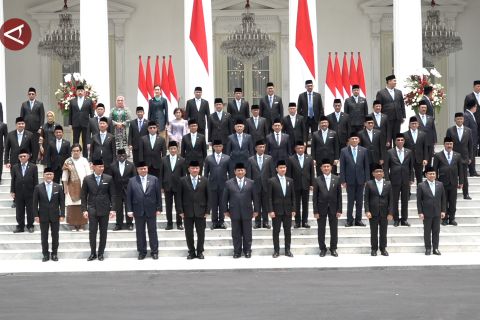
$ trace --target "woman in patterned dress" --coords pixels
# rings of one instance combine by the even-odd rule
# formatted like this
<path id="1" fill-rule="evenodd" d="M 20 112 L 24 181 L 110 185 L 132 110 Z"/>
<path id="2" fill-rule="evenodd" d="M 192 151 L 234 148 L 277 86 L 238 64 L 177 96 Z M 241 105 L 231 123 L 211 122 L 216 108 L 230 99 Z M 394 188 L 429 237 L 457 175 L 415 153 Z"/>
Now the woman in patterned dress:
<path id="1" fill-rule="evenodd" d="M 116 107 L 112 110 L 111 115 L 111 119 L 114 126 L 113 132 L 115 139 L 116 146 L 116 150 L 123 149 L 128 150 L 127 135 L 127 129 L 128 123 L 131 118 L 129 110 L 125 106 L 125 102 L 124 104 L 125 98 L 122 96 L 118 96 L 116 100 Z"/>
<path id="2" fill-rule="evenodd" d="M 181 145 L 182 137 L 187 134 L 189 133 L 188 122 L 187 120 L 183 119 L 183 110 L 180 108 L 175 108 L 174 113 L 175 119 L 169 122 L 169 124 L 167 128 L 169 141 L 174 141 L 178 142 L 178 148 L 180 151 Z"/>

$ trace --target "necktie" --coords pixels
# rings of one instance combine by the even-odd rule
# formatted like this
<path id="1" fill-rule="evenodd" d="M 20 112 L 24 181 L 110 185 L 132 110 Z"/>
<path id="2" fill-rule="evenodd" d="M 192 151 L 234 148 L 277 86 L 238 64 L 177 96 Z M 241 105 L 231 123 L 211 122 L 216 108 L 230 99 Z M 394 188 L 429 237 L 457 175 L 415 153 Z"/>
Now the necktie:
<path id="1" fill-rule="evenodd" d="M 96 176 L 96 182 L 98 187 L 100 184 L 100 179 L 101 177 L 100 176 Z"/>
<path id="2" fill-rule="evenodd" d="M 258 118 L 255 117 L 254 120 L 255 128 L 258 129 Z"/>
<path id="3" fill-rule="evenodd" d="M 138 122 L 138 131 L 141 132 L 143 122 L 144 121 L 140 120 Z"/>
<path id="4" fill-rule="evenodd" d="M 302 155 L 300 156 L 298 156 L 299 161 L 300 165 L 300 166 L 303 170 L 304 160 L 304 156 Z"/>
<path id="5" fill-rule="evenodd" d="M 356 162 L 357 152 L 356 148 L 352 148 L 352 153 L 355 164 Z"/>
<path id="6" fill-rule="evenodd" d="M 262 156 L 258 156 L 258 163 L 260 170 L 262 170 L 263 164 L 263 158 Z"/>
<path id="7" fill-rule="evenodd" d="M 426 119 L 425 115 L 423 115 L 421 116 L 423 125 L 426 126 Z"/>
<path id="8" fill-rule="evenodd" d="M 279 133 L 276 133 L 276 140 L 278 145 L 280 145 L 280 138 Z"/>
<path id="9" fill-rule="evenodd" d="M 240 179 L 238 182 L 239 189 L 242 190 L 243 188 L 243 179 Z"/>
<path id="10" fill-rule="evenodd" d="M 217 166 L 219 164 L 221 159 L 221 155 L 217 154 L 216 156 L 216 160 Z"/>
<path id="11" fill-rule="evenodd" d="M 327 137 L 327 130 L 322 130 L 322 135 L 324 144 L 326 143 Z"/>
<path id="12" fill-rule="evenodd" d="M 282 190 L 284 197 L 286 194 L 286 186 L 285 177 L 281 177 L 280 179 Z"/>
<path id="13" fill-rule="evenodd" d="M 458 128 L 458 132 L 459 140 L 461 141 L 462 140 L 463 132 L 463 128 L 459 127 L 461 128 Z"/>
<path id="14" fill-rule="evenodd" d="M 242 144 L 243 139 L 242 134 L 238 134 L 237 136 L 239 145 L 241 148 Z"/>
<path id="15" fill-rule="evenodd" d="M 447 155 L 447 159 L 449 166 L 451 163 L 451 152 L 448 152 Z"/>
<path id="16" fill-rule="evenodd" d="M 269 96 L 269 103 L 271 109 L 273 105 L 273 97 L 271 96 Z"/>
<path id="17" fill-rule="evenodd" d="M 403 155 L 403 150 L 398 150 L 398 156 L 401 163 L 403 163 L 404 158 Z"/>
<path id="18" fill-rule="evenodd" d="M 57 140 L 57 153 L 60 153 L 62 141 L 61 140 Z"/>
<path id="19" fill-rule="evenodd" d="M 340 114 L 338 113 L 334 113 L 336 114 L 337 124 L 339 122 L 340 118 Z"/>
<path id="20" fill-rule="evenodd" d="M 176 157 L 170 157 L 171 170 L 173 171 L 175 166 L 176 161 Z"/>
<path id="21" fill-rule="evenodd" d="M 150 135 L 150 141 L 151 149 L 155 148 L 154 147 L 155 142 L 156 138 L 155 135 Z"/>
<path id="22" fill-rule="evenodd" d="M 23 133 L 18 133 L 20 134 L 17 134 L 18 145 L 20 146 L 22 141 L 23 135 Z"/>
<path id="23" fill-rule="evenodd" d="M 314 117 L 313 108 L 312 96 L 311 93 L 308 93 L 308 117 L 312 118 Z"/>
<path id="24" fill-rule="evenodd" d="M 414 131 L 412 131 L 412 135 L 414 143 L 416 143 L 417 138 L 417 134 L 416 130 Z"/>
<path id="25" fill-rule="evenodd" d="M 105 133 L 102 133 L 100 134 L 101 138 L 101 143 L 103 144 L 105 140 Z"/>
<path id="26" fill-rule="evenodd" d="M 193 189 L 196 190 L 197 182 L 197 178 L 196 177 L 192 179 Z"/>
<path id="27" fill-rule="evenodd" d="M 26 165 L 24 164 L 22 164 L 22 176 L 25 176 L 26 169 Z"/>
<path id="28" fill-rule="evenodd" d="M 380 114 L 376 114 L 375 116 L 377 121 L 377 125 L 380 129 L 381 119 Z"/>
<path id="29" fill-rule="evenodd" d="M 142 183 L 142 188 L 145 194 L 146 190 L 146 177 L 141 177 Z"/>
<path id="30" fill-rule="evenodd" d="M 194 148 L 195 147 L 196 139 L 196 134 L 192 134 L 191 136 L 192 140 L 192 147 Z"/>
<path id="31" fill-rule="evenodd" d="M 51 200 L 52 190 L 51 183 L 46 183 L 46 188 L 49 202 Z"/>
<path id="32" fill-rule="evenodd" d="M 326 186 L 328 192 L 330 188 L 330 183 L 331 179 L 330 177 L 326 178 L 325 177 Z"/>
<path id="33" fill-rule="evenodd" d="M 432 192 L 433 196 L 435 196 L 435 183 L 433 182 L 429 182 L 429 185 Z"/>
<path id="34" fill-rule="evenodd" d="M 34 101 L 30 101 L 30 108 L 33 109 Z"/>

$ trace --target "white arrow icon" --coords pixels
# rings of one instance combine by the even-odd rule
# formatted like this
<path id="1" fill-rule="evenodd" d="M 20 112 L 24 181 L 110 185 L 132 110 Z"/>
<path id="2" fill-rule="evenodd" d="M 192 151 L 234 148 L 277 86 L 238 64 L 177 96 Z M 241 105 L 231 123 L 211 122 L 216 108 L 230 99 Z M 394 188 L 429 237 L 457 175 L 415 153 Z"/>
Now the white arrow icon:
<path id="1" fill-rule="evenodd" d="M 24 41 L 20 40 L 20 38 L 22 35 L 22 31 L 24 27 L 24 24 L 22 24 L 4 33 L 4 36 L 22 45 L 24 45 Z M 18 31 L 19 33 L 19 34 L 18 38 L 15 37 L 11 35 L 11 34 L 15 32 Z"/>

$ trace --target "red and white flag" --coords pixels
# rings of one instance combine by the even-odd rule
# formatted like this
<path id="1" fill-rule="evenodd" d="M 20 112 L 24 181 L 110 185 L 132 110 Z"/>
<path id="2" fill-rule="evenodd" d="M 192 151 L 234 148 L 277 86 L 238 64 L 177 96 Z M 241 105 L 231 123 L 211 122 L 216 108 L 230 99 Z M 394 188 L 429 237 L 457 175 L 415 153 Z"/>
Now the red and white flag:
<path id="1" fill-rule="evenodd" d="M 318 77 L 317 38 L 316 0 L 289 0 L 289 64 L 290 68 L 289 75 L 290 88 L 289 97 L 284 94 L 284 98 L 288 101 L 297 101 L 299 94 L 305 91 L 305 80 L 312 80 L 314 85 L 314 90 L 318 91 Z"/>
<path id="2" fill-rule="evenodd" d="M 342 72 L 342 80 L 343 86 L 344 98 L 346 99 L 351 96 L 351 86 L 350 82 L 349 71 L 347 63 L 347 54 L 345 51 L 343 59 Z"/>
<path id="3" fill-rule="evenodd" d="M 173 110 L 178 107 L 179 103 L 179 97 L 177 89 L 176 80 L 173 67 L 172 58 L 170 54 L 169 58 L 168 73 L 168 80 L 170 93 L 171 103 L 171 107 L 169 110 L 169 119 L 173 119 L 174 115 Z"/>
<path id="4" fill-rule="evenodd" d="M 212 17 L 211 0 L 184 0 L 184 19 L 185 23 L 184 27 L 185 59 L 185 99 L 193 98 L 194 88 L 198 86 L 202 87 L 203 95 L 201 96 L 209 102 L 211 111 L 213 111 L 214 88 L 213 83 L 213 65 L 212 36 Z"/>
<path id="5" fill-rule="evenodd" d="M 353 52 L 351 52 L 350 63 L 350 73 L 349 71 L 350 79 L 350 83 L 353 87 L 353 85 L 359 85 L 357 73 L 357 69 L 355 64 Z"/>
<path id="6" fill-rule="evenodd" d="M 335 97 L 336 90 L 334 74 L 331 58 L 331 53 L 329 53 L 328 58 L 326 78 L 325 85 L 324 109 L 324 111 L 325 115 L 327 115 L 334 111 L 333 104 Z"/>
<path id="7" fill-rule="evenodd" d="M 151 59 L 149 55 L 148 57 L 146 67 L 146 85 L 149 96 L 150 99 L 154 97 L 154 92 L 152 76 L 151 69 Z"/>
<path id="8" fill-rule="evenodd" d="M 138 80 L 137 101 L 137 106 L 143 106 L 145 110 L 145 114 L 148 114 L 148 92 L 146 84 L 146 79 L 143 65 L 141 56 L 139 56 L 139 67 Z"/>
<path id="9" fill-rule="evenodd" d="M 167 100 L 169 113 L 170 115 L 171 105 L 171 95 L 169 86 L 169 82 L 166 64 L 165 57 L 166 56 L 163 56 L 162 67 L 162 74 L 161 78 L 162 78 L 161 84 L 162 96 Z"/>
<path id="10" fill-rule="evenodd" d="M 360 52 L 358 52 L 358 58 L 357 62 L 358 66 L 357 72 L 358 80 L 360 88 L 360 96 L 365 97 L 366 97 L 366 89 L 364 72 L 362 60 Z"/>
<path id="11" fill-rule="evenodd" d="M 160 70 L 159 61 L 159 57 L 157 54 L 156 59 L 154 73 L 154 78 L 153 82 L 154 86 L 159 85 L 161 85 L 161 79 Z"/>
<path id="12" fill-rule="evenodd" d="M 338 55 L 339 54 L 335 53 L 334 72 L 334 77 L 336 90 L 335 97 L 343 100 L 343 87 L 342 78 L 339 61 L 338 59 Z"/>

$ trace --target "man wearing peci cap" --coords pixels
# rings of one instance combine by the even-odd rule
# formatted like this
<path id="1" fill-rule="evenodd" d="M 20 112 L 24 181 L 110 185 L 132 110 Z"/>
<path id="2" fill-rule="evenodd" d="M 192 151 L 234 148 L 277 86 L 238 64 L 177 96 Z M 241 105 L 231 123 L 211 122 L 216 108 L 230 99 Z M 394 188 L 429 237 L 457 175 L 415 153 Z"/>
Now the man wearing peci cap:
<path id="1" fill-rule="evenodd" d="M 358 132 L 355 127 L 351 126 L 351 118 L 348 114 L 341 111 L 342 107 L 342 103 L 340 99 L 334 99 L 333 106 L 335 111 L 326 116 L 329 121 L 329 129 L 336 132 L 339 140 L 339 146 L 340 150 L 346 146 L 348 138 L 351 132 Z"/>
<path id="2" fill-rule="evenodd" d="M 433 99 L 433 87 L 431 86 L 425 86 L 423 96 L 421 102 L 424 102 L 427 107 L 427 115 L 432 116 L 435 120 L 435 109 L 432 103 Z"/>
<path id="3" fill-rule="evenodd" d="M 429 159 L 433 158 L 435 144 L 437 143 L 437 135 L 434 118 L 427 114 L 427 106 L 425 101 L 420 101 L 419 103 L 418 114 L 416 115 L 419 123 L 418 130 L 422 131 L 426 134 L 426 138 L 428 158 Z"/>
<path id="4" fill-rule="evenodd" d="M 372 104 L 373 110 L 373 112 L 369 115 L 373 117 L 374 123 L 374 129 L 380 130 L 381 133 L 387 149 L 391 148 L 391 143 L 392 137 L 390 136 L 391 132 L 390 133 L 389 125 L 388 116 L 383 113 L 382 112 L 382 106 L 379 100 L 374 100 Z"/>
<path id="5" fill-rule="evenodd" d="M 96 116 L 93 117 L 89 119 L 89 123 L 87 135 L 88 143 L 88 147 L 90 147 L 92 138 L 98 133 L 99 133 L 99 124 L 100 120 L 102 117 L 106 117 L 108 121 L 107 120 L 108 126 L 108 131 L 113 134 L 113 129 L 114 127 L 111 118 L 105 116 L 105 107 L 103 103 L 98 103 L 95 108 Z"/>
<path id="6" fill-rule="evenodd" d="M 18 157 L 20 150 L 26 150 L 29 155 L 31 154 L 33 142 L 32 141 L 32 132 L 25 130 L 25 122 L 23 117 L 17 117 L 15 123 L 16 121 L 16 129 L 9 132 L 5 141 L 5 150 L 4 161 L 7 168 L 9 168 L 13 165 L 19 162 Z"/>
<path id="7" fill-rule="evenodd" d="M 230 155 L 229 173 L 233 178 L 234 172 L 234 167 L 236 163 L 242 163 L 246 165 L 248 161 L 248 158 L 254 154 L 254 142 L 252 141 L 252 137 L 248 134 L 244 133 L 245 124 L 243 120 L 237 118 L 234 125 L 235 133 L 229 135 L 227 145 L 225 149 L 225 154 Z"/>
<path id="8" fill-rule="evenodd" d="M 43 102 L 36 100 L 36 92 L 35 88 L 30 87 L 28 91 L 28 100 L 22 103 L 20 113 L 20 117 L 23 117 L 25 121 L 25 130 L 32 132 L 32 153 L 31 162 L 36 163 L 39 151 L 39 139 L 41 131 L 40 130 L 45 122 L 45 112 Z"/>
<path id="9" fill-rule="evenodd" d="M 8 135 L 8 128 L 6 123 L 4 123 L 0 118 L 0 182 L 1 184 L 3 170 L 4 148 Z M 1 102 L 0 105 L 0 112 L 4 112 L 1 109 Z"/>
<path id="10" fill-rule="evenodd" d="M 288 108 L 288 114 L 282 120 L 282 131 L 288 135 L 291 148 L 292 148 L 291 153 L 292 155 L 295 151 L 295 143 L 298 141 L 303 141 L 305 145 L 307 142 L 307 132 L 304 118 L 297 113 L 297 107 L 295 102 L 290 102 Z"/>
<path id="11" fill-rule="evenodd" d="M 62 175 L 63 170 L 62 169 L 65 162 L 71 155 L 70 144 L 69 140 L 63 139 L 63 127 L 60 125 L 56 125 L 54 129 L 55 141 L 50 141 L 47 148 L 45 157 L 47 166 L 53 170 L 54 170 L 54 182 L 59 183 Z"/>
<path id="12" fill-rule="evenodd" d="M 396 89 L 396 84 L 397 84 L 395 75 L 391 75 L 386 77 L 386 87 L 382 89 L 377 92 L 376 99 L 381 103 L 383 112 L 388 116 L 390 134 L 389 136 L 393 138 L 396 134 L 400 132 L 400 128 L 406 117 L 404 100 L 402 91 Z"/>
<path id="13" fill-rule="evenodd" d="M 76 89 L 76 97 L 70 101 L 69 110 L 69 125 L 71 125 L 73 132 L 73 143 L 79 143 L 80 137 L 81 135 L 82 140 L 83 155 L 86 159 L 88 155 L 88 146 L 87 148 L 88 141 L 87 132 L 88 134 L 89 121 L 94 115 L 93 101 L 89 98 L 85 96 L 85 91 L 83 85 L 78 85 Z"/>
<path id="14" fill-rule="evenodd" d="M 166 155 L 166 146 L 165 139 L 158 134 L 157 129 L 157 124 L 155 121 L 149 120 L 147 125 L 148 129 L 148 135 L 142 137 L 140 141 L 139 156 L 139 161 L 143 161 L 147 163 L 148 169 L 149 174 L 153 175 L 158 178 L 160 177 L 161 159 L 163 157 Z"/>
<path id="15" fill-rule="evenodd" d="M 298 113 L 304 117 L 306 124 L 307 136 L 310 132 L 312 134 L 318 130 L 318 126 L 320 119 L 320 117 L 324 115 L 324 111 L 321 94 L 313 91 L 313 80 L 306 80 L 305 85 L 306 91 L 299 95 L 297 103 Z"/>
<path id="16" fill-rule="evenodd" d="M 113 161 L 116 151 L 115 137 L 111 133 L 107 132 L 108 126 L 108 120 L 106 117 L 102 117 L 99 122 L 99 132 L 95 135 L 92 138 L 90 149 L 89 161 L 91 162 L 95 159 L 102 159 L 104 163 L 104 169 L 107 174 L 110 174 L 110 167 Z"/>
<path id="17" fill-rule="evenodd" d="M 193 119 L 197 121 L 198 127 L 198 132 L 205 135 L 205 130 L 207 127 L 207 122 L 210 112 L 209 102 L 202 98 L 202 87 L 195 87 L 194 92 L 194 98 L 186 101 L 186 119 L 191 120 Z"/>
<path id="18" fill-rule="evenodd" d="M 336 175 L 336 166 L 338 163 L 340 153 L 338 136 L 335 131 L 328 129 L 329 123 L 328 118 L 321 115 L 319 125 L 320 129 L 314 133 L 312 138 L 311 145 L 311 152 L 312 156 L 316 163 L 316 170 L 317 176 L 321 174 L 321 159 L 328 159 L 332 163 L 334 167 L 333 171 Z"/>
<path id="19" fill-rule="evenodd" d="M 360 145 L 368 150 L 370 169 L 371 173 L 374 164 L 378 164 L 383 165 L 386 154 L 386 150 L 385 141 L 380 131 L 374 128 L 374 120 L 370 115 L 366 115 L 365 120 L 364 129 L 358 132 L 360 140 Z"/>
<path id="20" fill-rule="evenodd" d="M 223 212 L 221 208 L 222 197 L 226 182 L 229 178 L 229 169 L 230 157 L 223 153 L 223 144 L 221 140 L 214 140 L 212 145 L 214 152 L 206 157 L 205 162 L 205 170 L 204 174 L 208 181 L 208 187 L 210 207 L 212 211 L 211 220 L 212 218 L 212 224 L 211 229 L 226 229 Z"/>
<path id="21" fill-rule="evenodd" d="M 207 155 L 207 145 L 206 140 L 204 135 L 198 132 L 198 122 L 194 119 L 190 119 L 188 122 L 190 132 L 182 137 L 181 146 L 181 155 L 185 160 L 187 164 L 194 160 L 198 161 L 200 165 L 200 174 L 202 174 L 204 161 Z"/>
<path id="22" fill-rule="evenodd" d="M 142 106 L 138 106 L 136 109 L 137 118 L 130 120 L 129 125 L 128 136 L 127 141 L 129 148 L 132 152 L 133 158 L 133 163 L 136 164 L 139 160 L 139 152 L 141 144 L 140 142 L 143 137 L 149 135 L 148 128 L 148 119 L 144 118 L 144 109 Z"/>
<path id="23" fill-rule="evenodd" d="M 43 258 L 42 261 L 44 262 L 48 261 L 51 256 L 52 261 L 58 261 L 59 231 L 60 222 L 63 222 L 65 217 L 65 198 L 62 186 L 59 184 L 53 181 L 54 175 L 54 171 L 52 168 L 46 167 L 43 174 L 44 182 L 35 186 L 33 194 L 33 214 L 36 222 L 40 224 L 41 236 L 41 241 Z M 51 230 L 52 246 L 52 251 L 50 256 L 48 239 L 49 229 Z"/>
<path id="24" fill-rule="evenodd" d="M 275 90 L 273 82 L 268 82 L 266 85 L 266 95 L 260 99 L 260 115 L 267 120 L 267 127 L 270 129 L 274 119 L 278 118 L 282 119 L 284 114 L 282 98 L 275 94 Z"/>
<path id="25" fill-rule="evenodd" d="M 265 118 L 260 116 L 260 106 L 255 104 L 251 106 L 251 112 L 252 116 L 246 120 L 245 128 L 245 132 L 251 135 L 254 143 L 260 140 L 265 140 L 266 136 L 270 133 L 271 127 Z"/>
<path id="26" fill-rule="evenodd" d="M 473 88 L 472 92 L 466 95 L 464 101 L 464 109 L 466 109 L 468 103 L 470 102 L 474 102 L 478 105 L 480 105 L 480 80 L 477 80 L 473 81 Z M 475 114 L 475 119 L 480 125 L 480 110 L 477 109 L 477 111 Z"/>
<path id="27" fill-rule="evenodd" d="M 281 119 L 274 119 L 272 125 L 273 132 L 267 135 L 266 139 L 267 145 L 267 152 L 272 158 L 275 164 L 280 160 L 287 160 L 289 156 L 293 153 L 291 143 L 290 137 L 287 133 L 282 133 L 282 124 Z"/>
<path id="28" fill-rule="evenodd" d="M 239 119 L 243 121 L 245 123 L 246 120 L 249 116 L 249 111 L 250 109 L 249 104 L 243 97 L 243 92 L 242 88 L 235 88 L 234 91 L 234 99 L 229 102 L 227 106 L 227 111 L 232 117 L 233 121 Z"/>
<path id="29" fill-rule="evenodd" d="M 363 129 L 365 118 L 368 112 L 368 107 L 367 100 L 359 95 L 360 93 L 360 86 L 357 84 L 352 84 L 352 96 L 346 99 L 344 103 L 344 112 L 349 115 L 351 123 L 351 131 L 357 132 Z"/>
<path id="30" fill-rule="evenodd" d="M 214 140 L 221 140 L 222 144 L 227 144 L 228 136 L 234 131 L 233 126 L 231 115 L 223 110 L 224 106 L 222 98 L 215 98 L 214 103 L 215 111 L 209 115 L 208 124 L 208 143 L 211 145 Z"/>
<path id="31" fill-rule="evenodd" d="M 453 139 L 449 137 L 444 137 L 444 150 L 441 151 L 435 154 L 433 160 L 433 168 L 434 168 L 439 181 L 442 182 L 445 190 L 446 198 L 446 215 L 442 222 L 442 225 L 447 225 L 449 224 L 455 226 L 457 225 L 455 218 L 457 199 L 457 189 L 462 189 L 464 181 L 463 166 L 463 161 L 460 154 L 454 151 L 453 150 L 454 143 Z"/>
<path id="32" fill-rule="evenodd" d="M 405 138 L 405 142 L 404 147 L 412 151 L 414 162 L 414 168 L 417 185 L 422 181 L 423 170 L 424 166 L 431 162 L 431 158 L 429 158 L 426 140 L 426 136 L 424 132 L 418 130 L 418 120 L 416 116 L 412 116 L 409 120 L 409 130 L 403 133 Z"/>
<path id="33" fill-rule="evenodd" d="M 470 99 L 465 107 L 464 118 L 464 126 L 470 128 L 472 135 L 473 152 L 473 156 L 470 163 L 468 167 L 470 176 L 479 176 L 475 168 L 475 159 L 478 153 L 479 141 L 479 130 L 478 125 L 476 121 L 475 116 L 478 106 L 476 102 Z"/>

